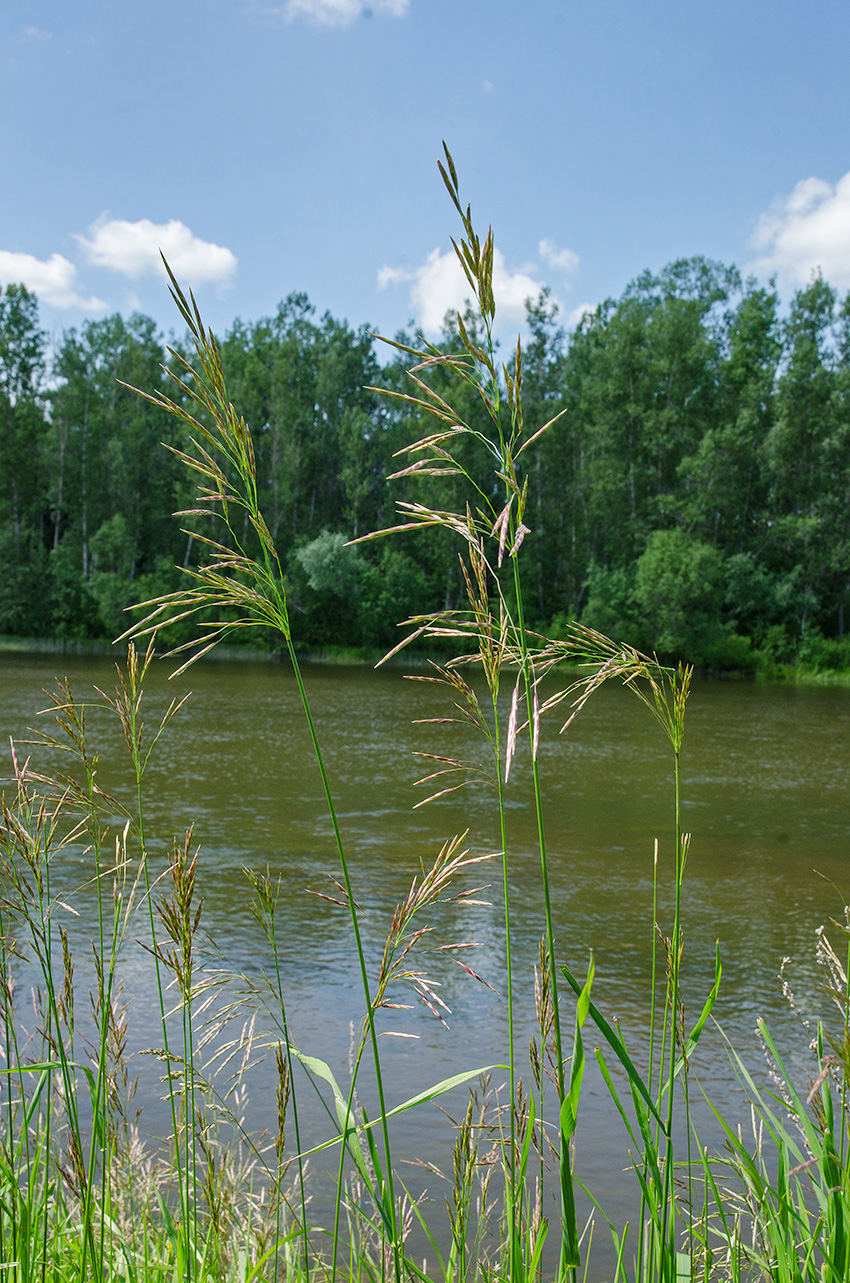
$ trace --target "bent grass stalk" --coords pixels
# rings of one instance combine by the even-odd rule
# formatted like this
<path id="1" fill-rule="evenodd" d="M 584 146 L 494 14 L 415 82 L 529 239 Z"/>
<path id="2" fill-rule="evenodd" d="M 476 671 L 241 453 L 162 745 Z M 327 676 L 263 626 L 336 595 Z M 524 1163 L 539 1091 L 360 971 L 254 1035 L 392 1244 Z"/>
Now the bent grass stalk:
<path id="1" fill-rule="evenodd" d="M 523 521 L 528 487 L 518 481 L 517 460 L 525 448 L 544 434 L 560 415 L 523 437 L 521 348 L 518 341 L 512 370 L 496 367 L 493 331 L 495 304 L 492 281 L 494 246 L 492 227 L 482 243 L 474 228 L 469 207 L 462 207 L 455 163 L 444 144 L 444 163 L 438 163 L 441 175 L 462 223 L 464 236 L 453 246 L 474 296 L 484 338 L 480 338 L 459 312 L 455 317 L 462 353 L 449 356 L 427 342 L 419 350 L 393 340 L 384 340 L 417 360 L 410 372 L 416 394 L 376 389 L 437 420 L 437 430 L 402 448 L 401 454 L 420 456 L 393 477 L 461 476 L 472 492 L 464 514 L 413 503 L 399 503 L 399 512 L 412 519 L 354 541 L 360 542 L 405 530 L 439 526 L 461 537 L 473 574 L 463 567 L 471 608 L 469 612 L 446 611 L 410 619 L 413 630 L 401 647 L 422 636 L 466 638 L 474 642 L 492 694 L 494 732 L 487 731 L 476 705 L 472 721 L 485 731 L 495 751 L 499 821 L 503 844 L 511 1109 L 511 1143 L 505 1154 L 509 1279 L 519 1283 L 527 1264 L 522 1231 L 524 1192 L 516 1184 L 517 1138 L 515 1118 L 516 1082 L 508 872 L 502 770 L 506 783 L 516 747 L 518 689 L 523 688 L 532 765 L 532 782 L 543 895 L 547 952 L 554 962 L 555 939 L 538 758 L 539 725 L 536 690 L 525 625 L 518 554 L 528 530 Z M 560 1124 L 561 1235 L 559 1277 L 574 1276 L 580 1259 L 568 1136 Z M 419 372 L 445 370 L 477 394 L 476 404 L 482 403 L 491 428 L 488 436 L 426 382 Z M 501 668 L 510 659 L 519 666 L 502 764 L 497 697 Z M 551 964 L 556 1093 L 561 1111 L 565 1101 L 564 1065 L 557 978 Z M 493 477 L 479 479 L 473 476 L 452 447 L 466 436 L 485 449 L 493 464 Z M 498 574 L 506 554 L 511 561 L 517 619 L 512 615 Z M 488 584 L 493 584 L 499 603 L 498 623 L 486 607 Z M 506 434 L 500 374 L 506 389 L 510 428 Z M 494 500 L 494 483 L 504 491 L 501 505 Z M 471 655 L 460 655 L 449 666 L 470 662 Z M 486 543 L 495 545 L 492 560 L 485 553 Z M 467 769 L 460 762 L 451 762 L 451 769 Z"/>
<path id="2" fill-rule="evenodd" d="M 541 714 L 572 698 L 570 714 L 562 730 L 566 730 L 595 691 L 608 680 L 617 680 L 640 699 L 661 726 L 673 755 L 674 871 L 674 909 L 671 939 L 664 939 L 667 962 L 667 982 L 657 1084 L 653 1109 L 657 1137 L 651 1146 L 644 1135 L 641 1184 L 641 1219 L 637 1269 L 639 1278 L 674 1278 L 680 1256 L 676 1251 L 673 1126 L 676 1078 L 682 1076 L 688 1144 L 687 1261 L 693 1256 L 693 1202 L 691 1178 L 688 1079 L 689 1059 L 716 1000 L 720 977 L 719 958 L 716 966 L 715 983 L 690 1037 L 685 1038 L 680 976 L 682 945 L 681 910 L 685 867 L 690 838 L 681 828 L 680 759 L 692 670 L 685 665 L 673 670 L 628 646 L 616 644 L 594 630 L 575 624 L 568 642 L 544 641 L 534 658 L 538 681 L 565 658 L 589 667 L 591 672 L 548 698 L 541 706 Z M 646 1082 L 635 1080 L 632 1062 L 625 1065 L 626 1049 L 621 1037 L 597 1023 L 647 1103 L 651 1103 L 654 1051 L 656 1040 L 655 972 L 656 945 L 653 940 L 649 1043 L 649 1072 Z M 657 932 L 657 842 L 653 866 L 653 929 Z M 651 1234 L 648 1243 L 642 1219 L 649 1210 Z M 660 1162 L 658 1135 L 663 1137 L 664 1161 Z M 606 1074 L 609 1089 L 618 1100 L 612 1078 Z M 641 1107 L 636 1096 L 634 1102 L 640 1116 Z M 578 983 L 568 975 L 575 991 Z"/>
<path id="3" fill-rule="evenodd" d="M 673 928 L 668 945 L 668 980 L 659 1075 L 652 1112 L 663 1140 L 664 1160 L 644 1147 L 643 1209 L 652 1192 L 644 1177 L 651 1167 L 655 1182 L 651 1217 L 658 1242 L 646 1260 L 641 1232 L 639 1273 L 666 1279 L 676 1267 L 673 1127 L 675 1079 L 684 1066 L 687 1114 L 687 1055 L 707 1015 L 686 1045 L 680 1025 L 681 896 L 687 845 L 680 818 L 680 754 L 691 669 L 671 670 L 578 624 L 572 627 L 568 644 L 550 642 L 527 631 L 518 554 L 528 530 L 523 520 L 527 491 L 517 474 L 518 457 L 560 417 L 523 436 L 521 347 L 518 342 L 512 369 L 497 370 L 494 357 L 493 229 L 482 243 L 475 233 L 469 208 L 461 205 L 457 174 L 449 151 L 439 172 L 462 221 L 464 236 L 454 247 L 477 304 L 483 339 L 458 312 L 456 320 L 461 355 L 447 355 L 429 343 L 417 349 L 393 340 L 392 344 L 417 360 L 411 374 L 415 394 L 378 389 L 437 420 L 437 430 L 402 448 L 401 454 L 418 456 L 395 477 L 463 477 L 473 492 L 464 514 L 404 501 L 398 511 L 410 520 L 355 541 L 436 525 L 462 537 L 471 569 L 463 568 L 471 609 L 410 618 L 411 633 L 391 654 L 420 637 L 464 638 L 476 643 L 477 655 L 460 654 L 440 671 L 446 684 L 460 686 L 449 670 L 476 658 L 486 673 L 493 696 L 500 824 L 504 835 L 504 805 L 496 696 L 499 681 L 490 674 L 495 635 L 500 638 L 494 671 L 511 662 L 518 668 L 505 747 L 504 780 L 508 778 L 519 732 L 518 703 L 522 693 L 531 759 L 532 786 L 540 862 L 551 1002 L 555 1084 L 559 1107 L 559 1153 L 561 1201 L 560 1277 L 574 1277 L 581 1257 L 569 1145 L 576 1127 L 580 1082 L 581 1027 L 591 1008 L 588 994 L 568 975 L 579 1000 L 569 1092 L 565 1082 L 552 903 L 538 758 L 540 715 L 577 691 L 570 723 L 593 692 L 614 676 L 639 695 L 661 724 L 673 750 L 675 835 Z M 488 436 L 424 379 L 423 372 L 444 371 L 477 392 L 493 430 Z M 521 1196 L 512 1177 L 516 1140 L 512 1129 L 510 1162 L 506 1162 L 506 1200 L 510 1218 L 509 1276 L 516 1278 L 522 1256 L 519 1232 Z M 588 666 L 591 675 L 540 704 L 537 691 L 550 669 L 564 660 Z M 495 463 L 492 481 L 473 478 L 454 446 L 465 435 L 484 447 Z M 513 1050 L 507 862 L 506 848 L 503 852 L 507 942 L 510 1043 Z M 511 562 L 515 619 L 498 576 L 505 555 Z M 499 597 L 499 625 L 484 606 L 490 582 Z M 473 712 L 463 714 L 487 733 L 473 694 L 463 691 Z M 655 1045 L 654 961 L 650 1041 L 652 1062 Z M 495 480 L 503 487 L 504 505 L 499 509 L 491 497 Z M 439 759 L 452 771 L 470 769 L 455 759 Z M 508 430 L 505 423 L 501 384 L 506 391 Z M 488 540 L 495 547 L 489 560 L 484 550 Z M 650 1086 L 640 1085 L 650 1103 Z"/>
<path id="4" fill-rule="evenodd" d="M 195 533 L 194 538 L 209 547 L 216 560 L 188 573 L 195 586 L 142 603 L 141 607 L 153 607 L 147 617 L 128 630 L 124 637 L 154 636 L 167 625 L 213 607 L 236 610 L 236 617 L 200 623 L 206 635 L 199 646 L 192 642 L 175 647 L 171 654 L 194 648 L 194 654 L 175 671 L 175 676 L 211 649 L 225 635 L 237 629 L 270 626 L 282 636 L 291 663 L 317 763 L 343 879 L 357 953 L 382 1126 L 385 1171 L 380 1178 L 382 1213 L 388 1220 L 396 1281 L 401 1279 L 401 1251 L 383 1079 L 361 928 L 347 859 L 323 755 L 291 633 L 281 566 L 269 531 L 259 506 L 255 460 L 250 431 L 228 401 L 219 351 L 213 337 L 207 333 L 193 298 L 187 300 L 167 264 L 172 296 L 190 332 L 199 366 L 197 372 L 183 356 L 170 350 L 182 374 L 168 372 L 187 402 L 211 420 L 212 429 L 173 398 L 132 388 L 150 402 L 172 414 L 188 428 L 194 453 L 168 447 L 200 478 L 199 507 L 179 514 L 217 519 L 224 524 L 229 544 Z M 241 511 L 259 543 L 259 558 L 249 554 L 231 522 L 231 509 Z M 341 1147 L 332 1266 L 336 1273 L 345 1145 Z M 352 1079 L 349 1106 L 351 1110 L 355 1083 Z"/>

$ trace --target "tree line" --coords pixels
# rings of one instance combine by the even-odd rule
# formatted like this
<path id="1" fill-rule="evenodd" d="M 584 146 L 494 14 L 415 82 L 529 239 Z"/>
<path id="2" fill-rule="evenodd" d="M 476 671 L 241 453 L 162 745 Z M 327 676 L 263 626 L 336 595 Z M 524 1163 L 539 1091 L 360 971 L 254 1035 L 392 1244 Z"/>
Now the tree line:
<path id="1" fill-rule="evenodd" d="M 850 601 L 850 304 L 818 276 L 783 308 L 775 289 L 742 279 L 736 269 L 695 257 L 641 276 L 565 334 L 549 294 L 529 302 L 523 373 L 525 416 L 530 432 L 564 407 L 565 415 L 524 454 L 529 488 L 525 564 L 528 619 L 556 634 L 575 618 L 661 655 L 722 669 L 797 666 L 850 669 L 847 608 Z M 162 369 L 174 366 L 152 319 L 114 315 L 67 331 L 50 351 L 32 292 L 13 284 L 0 293 L 0 634 L 79 640 L 113 638 L 127 626 L 124 606 L 178 586 L 180 573 L 205 555 L 196 518 L 174 519 L 173 511 L 194 505 L 185 469 L 169 449 L 185 445 L 174 419 L 129 389 L 174 391 Z M 304 294 L 291 294 L 268 319 L 234 323 L 220 341 L 231 398 L 253 431 L 263 508 L 285 569 L 300 644 L 381 647 L 396 643 L 398 621 L 413 613 L 464 602 L 463 576 L 449 545 L 415 536 L 346 548 L 347 540 L 394 523 L 397 499 L 448 507 L 453 501 L 452 477 L 385 479 L 400 466 L 395 453 L 427 431 L 415 406 L 371 391 L 376 385 L 409 392 L 404 354 L 381 365 L 369 330 L 315 312 Z M 440 349 L 453 351 L 452 321 L 448 318 Z M 438 366 L 425 375 L 438 393 L 444 374 Z M 471 398 L 469 420 L 481 413 Z"/>

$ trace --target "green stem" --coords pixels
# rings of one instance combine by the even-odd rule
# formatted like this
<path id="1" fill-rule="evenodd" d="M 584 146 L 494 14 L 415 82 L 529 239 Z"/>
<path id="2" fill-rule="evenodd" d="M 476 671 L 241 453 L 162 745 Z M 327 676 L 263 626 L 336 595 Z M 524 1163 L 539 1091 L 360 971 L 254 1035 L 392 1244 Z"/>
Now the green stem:
<path id="1" fill-rule="evenodd" d="M 19 1091 L 23 1098 L 23 1075 L 19 1059 L 16 1054 L 13 1060 L 13 1033 L 15 1026 L 9 987 L 9 962 L 6 949 L 7 931 L 3 915 L 0 912 L 0 961 L 3 971 L 5 1065 L 10 1067 L 14 1064 L 18 1065 Z M 11 1074 L 7 1081 L 7 1144 L 13 1179 L 10 1182 L 11 1207 L 8 1213 L 11 1231 L 12 1249 L 11 1260 L 18 1260 L 17 1242 L 18 1222 L 15 1205 L 17 1197 L 17 1182 L 15 1178 L 15 1166 L 14 1109 L 12 1097 L 12 1079 Z M 5 1229 L 7 1210 L 4 1202 L 0 1207 L 0 1223 Z M 5 1247 L 5 1231 L 3 1237 Z"/>
<path id="2" fill-rule="evenodd" d="M 555 945 L 550 884 L 539 772 L 535 742 L 535 715 L 533 699 L 533 687 L 525 628 L 520 578 L 517 560 L 513 558 L 515 591 L 517 596 L 517 610 L 530 746 L 531 744 L 534 801 L 543 887 L 547 948 L 549 952 L 556 1059 L 556 1079 L 559 1102 L 564 1100 L 564 1065 L 558 995 L 558 985 L 555 962 Z"/>
<path id="3" fill-rule="evenodd" d="M 510 1101 L 510 1147 L 507 1165 L 509 1182 L 510 1244 L 510 1276 L 513 1280 L 515 1266 L 514 1255 L 521 1247 L 519 1231 L 522 1212 L 522 1197 L 515 1185 L 516 1153 L 516 1126 L 515 1041 L 512 975 L 512 953 L 505 804 L 501 757 L 500 726 L 498 707 L 498 687 L 495 683 L 491 689 L 494 725 L 494 751 L 498 798 L 502 867 L 505 927 L 509 1073 Z"/>
<path id="4" fill-rule="evenodd" d="M 94 769 L 86 756 L 85 762 L 89 812 L 97 889 L 99 959 L 98 996 L 100 1025 L 97 1070 L 92 1106 L 92 1125 L 88 1169 L 84 1224 L 88 1225 L 92 1218 L 98 1147 L 98 1132 L 100 1128 L 103 1141 L 100 1160 L 101 1206 L 99 1256 L 101 1272 L 104 1255 L 104 1240 L 106 1225 L 106 1183 L 108 1178 L 106 1148 L 109 1132 L 108 1125 L 109 1105 L 106 1087 L 106 1068 L 108 1024 L 115 970 L 116 932 L 117 924 L 114 911 L 108 977 L 104 975 L 105 934 L 101 861 L 103 834 L 98 818 L 94 794 Z M 96 1275 L 99 1267 L 93 1262 Z M 85 1258 L 84 1252 L 83 1273 L 84 1278 Z"/>
<path id="5" fill-rule="evenodd" d="M 661 1252 L 668 1255 L 669 1262 L 675 1262 L 675 1213 L 673 1175 L 674 1151 L 673 1132 L 676 1048 L 676 1023 L 678 1019 L 679 999 L 679 947 L 683 869 L 683 857 L 680 800 L 680 749 L 674 745 L 675 834 L 676 842 L 675 887 L 675 902 L 672 938 L 669 1048 L 668 1092 L 666 1126 L 666 1159 L 664 1177 L 665 1198 L 662 1213 Z"/>
<path id="6" fill-rule="evenodd" d="M 279 957 L 273 912 L 270 912 L 270 937 L 272 946 L 283 1032 L 286 1049 L 286 1058 L 291 1092 L 299 1178 L 304 1260 L 304 1281 L 308 1283 L 309 1277 L 309 1247 L 306 1208 L 306 1202 L 301 1141 L 295 1084 L 286 1010 L 284 999 Z M 278 1243 L 280 1238 L 280 1191 L 278 1187 L 278 1194 L 276 1215 L 277 1237 Z M 275 1250 L 275 1281 L 278 1276 L 279 1252 Z M 280 1184 L 280 1160 L 277 1168 Z"/>
<path id="7" fill-rule="evenodd" d="M 848 1085 L 848 1069 L 845 1064 L 842 1069 L 841 1103 L 840 1116 L 842 1120 L 840 1150 L 840 1166 L 842 1171 L 846 1171 L 846 1148 L 848 1128 L 847 1103 Z M 844 1002 L 844 1047 L 850 1045 L 850 937 L 848 937 L 848 944 L 845 965 L 845 979 Z M 845 907 L 845 923 L 848 912 Z"/>
<path id="8" fill-rule="evenodd" d="M 393 1242 L 393 1253 L 396 1283 L 400 1283 L 401 1273 L 400 1247 L 398 1238 L 391 1154 L 385 1097 L 370 988 L 358 916 L 344 846 L 319 740 L 291 636 L 287 635 L 286 642 L 320 774 L 328 812 L 331 822 L 350 913 L 366 1006 L 368 1029 L 373 1055 L 386 1166 L 386 1186 L 385 1195 L 389 1213 Z M 336 1279 L 336 1270 L 338 1243 L 335 1234 L 332 1278 Z"/>
<path id="9" fill-rule="evenodd" d="M 556 1061 L 556 1086 L 559 1104 L 563 1102 L 565 1093 L 564 1067 L 557 978 L 555 964 L 555 943 L 551 902 L 550 883 L 536 746 L 532 675 L 525 628 L 521 580 L 517 558 L 513 555 L 512 560 L 521 653 L 521 668 L 524 684 L 527 720 L 531 750 L 535 812 L 543 888 L 547 947 L 548 951 Z M 484 314 L 486 337 L 485 367 L 489 376 L 493 410 L 491 416 L 498 433 L 502 472 L 506 477 L 510 475 L 507 446 L 501 420 L 501 394 L 495 368 L 492 326 L 489 318 Z M 562 1237 L 559 1277 L 563 1277 L 565 1270 L 565 1244 Z M 516 532 L 515 517 L 512 509 L 509 523 L 512 541 Z M 512 493 L 510 485 L 506 480 L 505 487 L 506 502 L 510 500 Z M 576 1279 L 575 1267 L 570 1270 L 571 1278 Z M 511 1108 L 513 1114 L 514 1103 L 512 1099 Z"/>
<path id="10" fill-rule="evenodd" d="M 46 925 L 41 936 L 42 946 L 38 946 L 36 934 L 35 952 L 38 957 L 45 986 L 48 1016 L 54 1027 L 66 1106 L 68 1113 L 69 1132 L 73 1136 L 79 1156 L 83 1153 L 82 1136 L 78 1110 L 73 1058 L 61 1034 L 58 1005 L 53 976 L 50 946 L 51 935 L 49 903 L 45 898 L 45 894 L 50 888 L 39 886 L 36 908 L 40 922 Z M 95 1260 L 95 1248 L 90 1221 L 83 1220 L 83 1270 L 88 1256 Z"/>
<path id="11" fill-rule="evenodd" d="M 176 1161 L 179 1205 L 184 1210 L 186 1203 L 182 1166 L 181 1165 L 177 1108 L 173 1083 L 161 965 L 157 947 L 153 897 L 145 835 L 142 783 L 144 768 L 140 755 L 137 712 L 138 706 L 137 692 L 134 685 L 132 691 L 133 698 L 130 714 L 130 743 L 135 775 L 137 812 L 140 850 L 148 913 L 148 923 L 154 960 L 167 1083 Z"/>
<path id="12" fill-rule="evenodd" d="M 654 848 L 653 869 L 652 918 L 651 930 L 652 934 L 649 1052 L 649 1064 L 647 1082 L 651 1091 L 654 1068 L 655 1032 L 657 1001 L 656 989 L 657 981 L 658 855 L 658 840 L 656 839 Z M 644 1224 L 647 1205 L 646 1196 L 642 1185 L 640 1203 L 639 1222 L 637 1279 L 642 1278 L 645 1262 L 645 1233 Z M 645 1180 L 648 1167 L 647 1157 L 644 1153 L 643 1174 Z M 656 1124 L 656 1146 L 658 1133 Z"/>
<path id="13" fill-rule="evenodd" d="M 195 1124 L 195 1105 L 191 976 L 188 979 L 187 990 L 183 995 L 183 1011 L 182 1015 L 184 1056 L 184 1093 L 186 1138 L 185 1142 L 187 1161 L 191 1174 L 192 1201 L 191 1214 L 188 1204 L 188 1188 L 185 1228 L 187 1279 L 190 1283 L 197 1253 L 198 1231 L 197 1158 Z"/>
<path id="14" fill-rule="evenodd" d="M 557 973 L 555 962 L 555 939 L 551 899 L 551 889 L 542 805 L 542 798 L 536 749 L 535 716 L 532 676 L 525 629 L 522 590 L 517 559 L 513 558 L 514 583 L 517 602 L 517 619 L 520 638 L 522 670 L 525 690 L 526 711 L 532 760 L 533 787 L 542 880 L 553 1014 L 553 1026 L 556 1060 L 556 1084 L 559 1106 L 563 1103 L 565 1096 L 564 1063 L 560 1018 Z M 568 1266 L 566 1241 L 562 1232 L 558 1273 L 559 1279 L 568 1276 L 575 1282 L 577 1276 L 575 1264 Z M 568 1156 L 562 1154 L 561 1161 L 568 1162 Z"/>
<path id="15" fill-rule="evenodd" d="M 336 1280 L 344 1175 L 344 1170 L 346 1151 L 354 1144 L 360 1144 L 357 1136 L 350 1142 L 347 1138 L 347 1125 L 352 1116 L 357 1077 L 366 1043 L 362 1037 L 352 1069 L 350 1085 L 346 1105 L 346 1131 L 341 1135 L 340 1154 L 337 1178 L 337 1192 L 334 1215 L 333 1250 L 331 1278 Z M 382 1199 L 387 1202 L 383 1190 L 380 1195 L 372 1191 L 379 1217 L 383 1219 L 380 1204 Z M 382 1258 L 381 1267 L 381 1278 L 384 1279 L 384 1263 Z M 396 1232 L 393 1221 L 394 1253 Z"/>

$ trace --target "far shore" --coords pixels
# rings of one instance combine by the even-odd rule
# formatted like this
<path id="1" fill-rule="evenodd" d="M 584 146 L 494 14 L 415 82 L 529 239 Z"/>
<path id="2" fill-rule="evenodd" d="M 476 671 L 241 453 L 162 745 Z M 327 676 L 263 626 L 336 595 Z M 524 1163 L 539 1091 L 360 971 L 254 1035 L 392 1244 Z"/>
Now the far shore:
<path id="1" fill-rule="evenodd" d="M 126 643 L 48 638 L 29 638 L 0 634 L 0 653 L 73 655 L 83 657 L 111 656 L 117 658 L 126 654 Z M 850 686 L 850 671 L 822 670 L 799 667 L 788 667 L 768 674 L 750 669 L 722 671 L 696 669 L 700 676 L 726 681 L 772 681 L 813 685 Z M 308 663 L 332 666 L 378 666 L 384 653 L 376 648 L 330 646 L 325 648 L 298 650 L 299 659 Z M 198 662 L 243 662 L 276 664 L 286 662 L 286 651 L 271 651 L 242 646 L 218 645 Z M 446 656 L 405 649 L 386 661 L 385 667 L 425 667 L 432 661 L 445 660 Z M 165 656 L 167 649 L 157 653 Z"/>
<path id="2" fill-rule="evenodd" d="M 53 654 L 91 657 L 106 656 L 120 658 L 126 655 L 127 642 L 46 638 L 30 638 L 0 634 L 0 653 L 41 654 Z M 330 665 L 377 666 L 385 652 L 377 648 L 333 646 L 321 649 L 298 649 L 299 659 L 306 662 Z M 218 645 L 198 662 L 217 661 L 265 663 L 275 664 L 287 662 L 286 652 L 240 646 Z M 426 653 L 405 650 L 387 661 L 387 666 L 405 665 L 419 667 L 428 663 L 430 658 L 440 658 L 435 654 L 429 657 Z M 168 651 L 167 647 L 157 651 L 158 656 L 165 656 Z M 137 649 L 145 644 L 139 641 Z"/>

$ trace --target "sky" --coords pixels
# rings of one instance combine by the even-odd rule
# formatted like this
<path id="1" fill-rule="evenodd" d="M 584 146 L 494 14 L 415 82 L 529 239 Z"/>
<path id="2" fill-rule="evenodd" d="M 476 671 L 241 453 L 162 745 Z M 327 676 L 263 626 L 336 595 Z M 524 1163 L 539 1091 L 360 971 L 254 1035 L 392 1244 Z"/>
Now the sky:
<path id="1" fill-rule="evenodd" d="M 461 305 L 466 292 L 450 245 L 459 223 L 436 169 L 444 139 L 453 152 L 464 197 L 482 234 L 492 222 L 496 241 L 495 284 L 499 324 L 510 331 L 522 323 L 525 299 L 548 285 L 567 325 L 644 271 L 695 253 L 736 265 L 764 281 L 773 276 L 786 296 L 818 270 L 843 293 L 850 287 L 850 8 L 845 0 L 593 0 L 105 0 L 5 0 L 0 10 L 0 138 L 4 160 L 0 213 L 0 285 L 21 281 L 39 295 L 43 325 L 53 335 L 116 311 L 151 314 L 165 333 L 178 326 L 158 259 L 161 248 L 215 330 L 270 314 L 290 292 L 304 291 L 318 310 L 389 335 L 409 324 L 435 337 L 447 307 Z"/>

